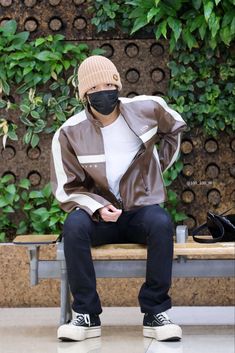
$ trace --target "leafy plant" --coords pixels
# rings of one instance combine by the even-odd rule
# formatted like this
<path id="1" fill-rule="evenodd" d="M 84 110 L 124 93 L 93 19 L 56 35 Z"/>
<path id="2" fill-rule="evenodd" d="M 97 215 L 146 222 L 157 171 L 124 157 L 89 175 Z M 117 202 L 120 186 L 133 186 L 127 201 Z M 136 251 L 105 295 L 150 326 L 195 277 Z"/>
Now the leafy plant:
<path id="1" fill-rule="evenodd" d="M 171 215 L 172 218 L 175 223 L 179 222 L 183 220 L 187 219 L 187 217 L 184 213 L 177 210 L 179 205 L 179 202 L 177 193 L 170 188 L 169 187 L 178 177 L 183 168 L 183 163 L 178 157 L 178 159 L 174 164 L 173 166 L 163 173 L 164 185 L 166 186 L 167 190 L 167 196 L 168 200 L 166 208 Z"/>
<path id="2" fill-rule="evenodd" d="M 34 147 L 39 143 L 39 134 L 45 132 L 49 133 L 55 131 L 68 117 L 81 110 L 82 104 L 78 101 L 77 88 L 77 69 L 81 61 L 85 59 L 90 53 L 89 48 L 86 44 L 75 44 L 65 41 L 63 35 L 57 34 L 54 36 L 40 37 L 29 42 L 29 32 L 24 32 L 16 33 L 17 29 L 17 24 L 15 20 L 11 20 L 6 22 L 4 26 L 0 27 L 0 94 L 2 94 L 0 101 L 0 109 L 3 110 L 5 115 L 8 110 L 13 109 L 20 109 L 19 120 L 26 126 L 26 132 L 23 138 L 24 142 Z M 17 139 L 16 130 L 16 124 L 10 123 L 5 124 L 6 119 L 4 116 L 0 123 L 0 131 L 4 136 L 4 142 L 7 136 L 11 139 Z M 10 95 L 17 95 L 19 103 L 11 102 Z M 95 49 L 90 54 L 100 54 L 104 52 L 99 49 Z"/>
<path id="3" fill-rule="evenodd" d="M 55 233 L 60 233 L 66 216 L 66 213 L 61 210 L 57 202 L 52 194 L 50 184 L 46 184 L 41 190 L 33 190 L 29 192 L 23 191 L 21 195 L 23 202 L 23 211 L 26 217 L 25 220 L 20 221 L 17 230 L 17 234 L 21 234 L 25 233 L 29 234 L 33 233 L 42 234 Z"/>
<path id="4" fill-rule="evenodd" d="M 128 5 L 125 5 L 123 0 L 116 1 L 108 0 L 96 0 L 94 3 L 92 0 L 92 6 L 88 7 L 88 12 L 93 14 L 92 18 L 91 23 L 96 26 L 97 32 L 106 32 L 115 28 L 119 22 L 123 32 L 127 32 L 130 27 L 131 23 L 128 17 L 128 13 L 131 11 Z"/>
<path id="5" fill-rule="evenodd" d="M 235 86 L 234 81 L 235 71 L 232 60 L 228 51 L 224 48 L 223 52 L 220 56 L 216 56 L 212 50 L 193 50 L 190 55 L 185 47 L 179 51 L 175 51 L 172 56 L 172 60 L 168 63 L 171 70 L 171 79 L 169 83 L 169 88 L 167 98 L 171 103 L 173 108 L 179 112 L 188 123 L 191 128 L 196 127 L 202 127 L 205 134 L 215 136 L 221 131 L 227 130 L 232 133 L 235 129 L 235 122 L 234 118 L 235 110 L 235 102 L 234 98 L 235 92 Z"/>
<path id="6" fill-rule="evenodd" d="M 0 178 L 0 196 L 1 194 L 0 201 L 0 242 L 2 242 L 6 240 L 6 235 L 8 232 L 8 228 L 14 229 L 17 227 L 12 223 L 11 218 L 10 216 L 15 212 L 15 208 L 17 203 L 19 200 L 19 196 L 16 191 L 16 187 L 14 183 L 12 182 L 13 180 L 13 176 L 11 175 L 5 175 L 4 177 Z"/>
<path id="7" fill-rule="evenodd" d="M 233 0 L 195 0 L 191 1 L 185 0 L 151 0 L 147 1 L 137 0 L 107 1 L 95 0 L 95 7 L 96 11 L 91 23 L 97 26 L 98 31 L 111 29 L 115 27 L 114 19 L 120 26 L 129 28 L 131 35 L 143 28 L 151 27 L 155 35 L 156 39 L 164 38 L 169 39 L 171 52 L 176 46 L 176 44 L 179 40 L 186 44 L 189 49 L 198 48 L 202 40 L 206 46 L 215 49 L 219 43 L 223 43 L 229 47 L 235 36 L 235 9 Z M 125 26 L 121 24 L 125 19 Z"/>
<path id="8" fill-rule="evenodd" d="M 0 179 L 0 242 L 6 241 L 7 237 L 11 237 L 15 234 L 41 234 L 54 233 L 56 234 L 61 232 L 62 226 L 66 217 L 66 213 L 60 209 L 57 201 L 55 200 L 51 190 L 50 184 L 45 185 L 41 190 L 30 190 L 31 185 L 29 179 L 22 179 L 18 182 L 14 184 L 12 175 L 6 175 Z M 17 214 L 21 216 L 16 218 Z"/>
<path id="9" fill-rule="evenodd" d="M 18 138 L 15 131 L 17 127 L 17 125 L 12 123 L 5 119 L 1 118 L 0 121 L 0 136 L 4 135 L 3 136 L 3 146 L 5 149 L 7 138 L 8 137 L 9 137 L 13 140 L 18 140 Z"/>

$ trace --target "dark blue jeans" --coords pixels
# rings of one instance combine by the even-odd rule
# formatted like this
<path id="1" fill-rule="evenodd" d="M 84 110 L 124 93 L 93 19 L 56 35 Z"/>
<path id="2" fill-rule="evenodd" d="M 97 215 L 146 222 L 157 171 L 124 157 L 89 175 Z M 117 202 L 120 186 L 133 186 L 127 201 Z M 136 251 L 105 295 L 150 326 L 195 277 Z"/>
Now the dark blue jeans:
<path id="1" fill-rule="evenodd" d="M 99 246 L 98 245 L 114 243 L 136 243 L 147 244 L 147 260 L 146 279 L 141 288 L 138 296 L 141 312 L 146 313 L 159 313 L 171 308 L 171 300 L 168 294 L 171 283 L 173 251 L 173 225 L 170 217 L 166 210 L 157 205 L 150 205 L 122 213 L 117 222 L 94 222 L 88 214 L 82 210 L 77 210 L 70 213 L 65 222 L 63 230 L 65 256 L 67 265 L 69 285 L 74 299 L 72 307 L 74 311 L 79 313 L 100 314 L 102 311 L 100 300 L 96 288 L 96 279 L 91 252 L 91 245 Z"/>

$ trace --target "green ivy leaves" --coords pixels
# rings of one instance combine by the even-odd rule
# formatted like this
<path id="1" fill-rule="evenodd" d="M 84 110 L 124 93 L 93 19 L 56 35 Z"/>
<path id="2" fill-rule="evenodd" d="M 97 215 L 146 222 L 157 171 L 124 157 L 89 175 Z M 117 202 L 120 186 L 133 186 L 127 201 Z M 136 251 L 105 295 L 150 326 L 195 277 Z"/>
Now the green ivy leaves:
<path id="1" fill-rule="evenodd" d="M 40 190 L 30 190 L 30 181 L 27 179 L 22 179 L 15 184 L 12 175 L 6 175 L 0 179 L 0 242 L 6 240 L 6 236 L 9 232 L 10 229 L 18 234 L 35 234 L 60 233 L 62 226 L 66 217 L 66 213 L 60 209 L 59 205 L 52 195 L 50 183 L 46 185 Z M 12 216 L 20 208 L 23 214 L 20 221 L 16 221 Z"/>
<path id="2" fill-rule="evenodd" d="M 124 4 L 124 1 L 101 0 L 97 0 L 91 4 L 93 5 L 88 8 L 88 13 L 91 13 L 92 15 L 91 23 L 95 26 L 98 33 L 103 31 L 103 33 L 116 28 L 117 23 L 120 23 L 123 31 L 127 32 L 130 27 L 130 21 L 128 18 L 129 11 L 128 10 L 128 5 Z"/>
<path id="3" fill-rule="evenodd" d="M 10 37 L 10 36 L 15 34 L 17 29 L 17 25 L 16 21 L 7 21 L 4 26 L 1 26 L 0 29 L 0 34 L 1 32 L 4 36 L 9 37 Z"/>
<path id="4" fill-rule="evenodd" d="M 171 70 L 171 76 L 170 85 L 167 98 L 173 105 L 174 109 L 181 113 L 183 117 L 188 123 L 190 127 L 201 126 L 205 134 L 215 136 L 221 131 L 225 130 L 232 133 L 235 129 L 234 115 L 235 113 L 235 86 L 234 82 L 235 70 L 229 52 L 224 48 L 219 58 L 213 51 L 202 49 L 199 51 L 194 49 L 189 55 L 188 51 L 181 48 L 179 52 L 174 51 L 174 59 L 168 63 Z"/>
<path id="5" fill-rule="evenodd" d="M 3 117 L 9 109 L 14 109 L 19 111 L 19 121 L 25 125 L 26 131 L 23 140 L 25 144 L 30 144 L 34 148 L 39 142 L 40 134 L 44 132 L 50 133 L 55 131 L 68 117 L 78 112 L 82 109 L 82 105 L 77 96 L 77 68 L 80 62 L 86 58 L 89 53 L 89 48 L 85 43 L 77 44 L 64 41 L 64 36 L 59 34 L 53 36 L 41 37 L 29 42 L 29 32 L 24 32 L 16 33 L 17 29 L 16 21 L 11 20 L 6 22 L 4 26 L 0 27 L 0 95 L 4 96 L 0 100 L 0 107 Z M 16 140 L 17 138 L 16 126 L 8 121 L 8 130 L 7 137 Z M 17 103 L 11 103 L 9 99 L 9 95 L 15 95 Z M 97 49 L 91 52 L 94 54 L 103 54 L 102 50 Z M 5 134 L 0 126 L 0 136 Z"/>
<path id="6" fill-rule="evenodd" d="M 235 37 L 235 9 L 233 0 L 197 0 L 187 1 L 177 0 L 173 1 L 155 0 L 148 1 L 134 0 L 121 0 L 117 2 L 109 0 L 102 1 L 96 0 L 95 5 L 97 12 L 93 11 L 94 15 L 91 22 L 97 27 L 98 32 L 102 31 L 106 31 L 120 24 L 123 28 L 123 20 L 129 18 L 125 23 L 125 32 L 127 24 L 129 34 L 134 34 L 142 28 L 148 27 L 153 29 L 156 39 L 162 38 L 169 39 L 170 45 L 170 49 L 172 52 L 180 39 L 191 50 L 198 47 L 201 40 L 205 41 L 206 46 L 215 49 L 221 42 L 228 46 Z M 112 10 L 112 18 L 116 18 L 116 22 L 108 20 L 111 18 L 111 8 Z M 125 12 L 122 11 L 125 7 Z"/>
<path id="7" fill-rule="evenodd" d="M 169 187 L 178 177 L 183 168 L 183 163 L 179 158 L 170 169 L 163 173 L 164 183 L 167 189 L 167 196 L 168 202 L 167 209 L 171 216 L 174 222 L 179 222 L 184 220 L 188 218 L 185 214 L 185 213 L 177 211 L 177 207 L 179 204 L 179 199 L 177 193 L 170 188 Z"/>

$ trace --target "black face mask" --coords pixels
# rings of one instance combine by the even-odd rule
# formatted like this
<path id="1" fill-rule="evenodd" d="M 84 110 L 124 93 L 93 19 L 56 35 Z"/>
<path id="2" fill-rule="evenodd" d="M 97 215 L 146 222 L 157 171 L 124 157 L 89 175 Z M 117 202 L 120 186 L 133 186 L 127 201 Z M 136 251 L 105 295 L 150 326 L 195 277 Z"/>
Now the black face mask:
<path id="1" fill-rule="evenodd" d="M 113 112 L 118 102 L 118 90 L 116 89 L 114 90 L 105 90 L 92 93 L 88 94 L 90 105 L 98 112 L 104 115 L 108 115 Z"/>

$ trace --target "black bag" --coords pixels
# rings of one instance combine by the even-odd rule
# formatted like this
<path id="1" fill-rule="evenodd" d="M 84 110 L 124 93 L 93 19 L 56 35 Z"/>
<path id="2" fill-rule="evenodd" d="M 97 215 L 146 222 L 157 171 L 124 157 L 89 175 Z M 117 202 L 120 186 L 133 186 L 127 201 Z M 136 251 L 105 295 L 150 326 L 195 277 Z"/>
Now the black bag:
<path id="1" fill-rule="evenodd" d="M 235 214 L 232 214 L 225 216 L 225 213 L 226 213 L 232 209 L 232 208 L 228 210 L 220 215 L 211 212 L 207 212 L 207 222 L 201 225 L 194 229 L 192 233 L 194 241 L 198 242 L 199 243 L 206 243 L 227 242 L 231 242 L 235 241 Z M 195 236 L 198 235 L 203 229 L 208 229 L 213 238 L 210 239 L 205 239 Z"/>

